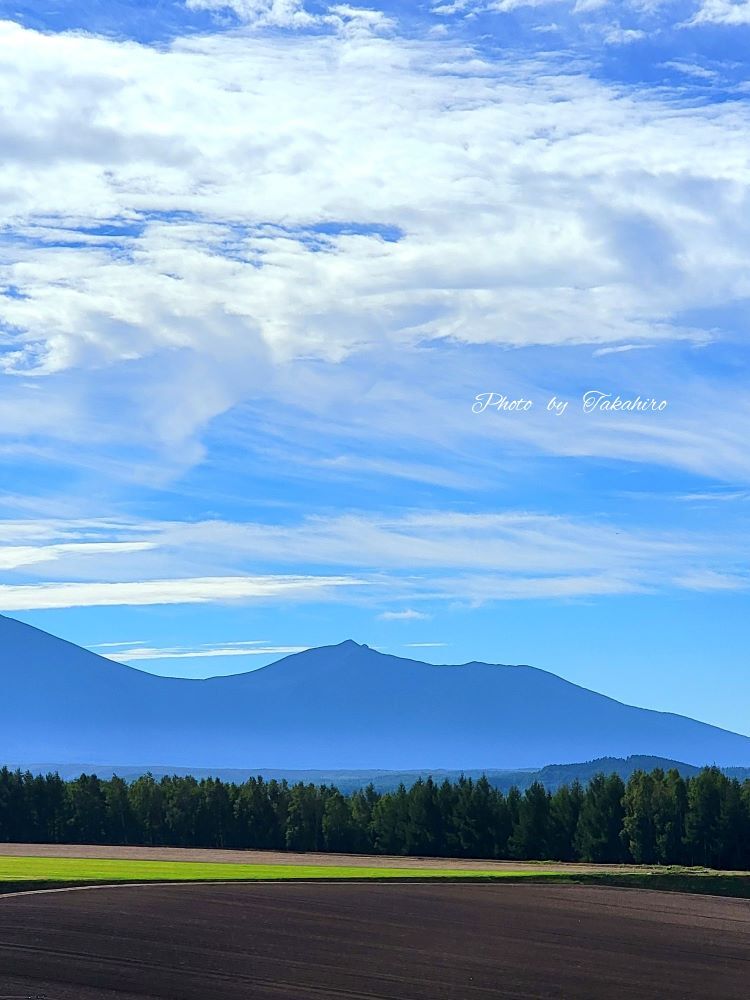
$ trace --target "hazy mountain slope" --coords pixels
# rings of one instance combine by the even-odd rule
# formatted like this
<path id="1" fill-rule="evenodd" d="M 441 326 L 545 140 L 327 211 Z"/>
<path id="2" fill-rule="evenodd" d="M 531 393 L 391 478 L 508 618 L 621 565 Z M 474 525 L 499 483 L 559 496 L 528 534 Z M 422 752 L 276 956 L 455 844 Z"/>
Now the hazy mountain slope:
<path id="1" fill-rule="evenodd" d="M 699 773 L 700 767 L 657 757 L 632 756 L 628 758 L 606 758 L 585 762 L 548 765 L 540 769 L 428 769 L 404 771 L 388 770 L 283 769 L 263 768 L 259 769 L 199 768 L 174 768 L 156 765 L 123 765 L 82 763 L 26 762 L 25 769 L 40 775 L 56 772 L 67 781 L 94 772 L 101 778 L 110 778 L 115 775 L 130 781 L 149 772 L 157 778 L 171 774 L 190 775 L 198 779 L 213 777 L 228 782 L 241 783 L 260 774 L 267 780 L 285 780 L 292 785 L 299 782 L 332 785 L 346 793 L 371 785 L 379 792 L 394 790 L 402 783 L 408 788 L 418 780 L 430 777 L 439 783 L 446 779 L 455 783 L 462 775 L 475 780 L 484 775 L 491 785 L 506 792 L 513 786 L 525 791 L 536 780 L 551 791 L 577 780 L 586 785 L 596 773 L 617 774 L 626 779 L 636 770 L 653 771 L 656 767 L 666 771 L 674 768 L 685 778 Z M 722 770 L 729 776 L 743 781 L 750 777 L 750 768 L 729 767 Z"/>
<path id="2" fill-rule="evenodd" d="M 750 765 L 750 739 L 679 716 L 630 707 L 529 666 L 497 666 L 475 663 L 458 666 L 435 666 L 382 654 L 350 641 L 293 655 L 252 673 L 199 681 L 156 677 L 107 660 L 14 620 L 0 617 L 0 648 L 3 696 L 0 702 L 0 757 L 10 761 L 105 762 L 193 767 L 359 769 L 512 768 L 541 766 L 552 760 L 578 760 L 646 754 L 700 764 Z"/>

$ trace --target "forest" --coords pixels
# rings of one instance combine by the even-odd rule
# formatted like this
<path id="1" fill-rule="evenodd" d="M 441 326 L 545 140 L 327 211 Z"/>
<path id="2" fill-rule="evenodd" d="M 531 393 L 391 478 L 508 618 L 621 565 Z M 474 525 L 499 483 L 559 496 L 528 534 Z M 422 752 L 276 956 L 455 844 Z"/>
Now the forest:
<path id="1" fill-rule="evenodd" d="M 685 779 L 675 770 L 635 771 L 625 783 L 618 775 L 598 774 L 584 786 L 576 781 L 551 793 L 537 782 L 522 793 L 514 788 L 504 794 L 484 778 L 437 783 L 430 778 L 380 794 L 372 786 L 344 795 L 334 787 L 254 778 L 237 785 L 214 779 L 142 776 L 130 782 L 117 777 L 105 781 L 89 773 L 65 782 L 56 774 L 43 775 L 0 769 L 0 842 L 136 845 L 333 852 L 502 859 L 697 865 L 721 869 L 750 869 L 750 780 L 742 783 L 711 767 Z"/>

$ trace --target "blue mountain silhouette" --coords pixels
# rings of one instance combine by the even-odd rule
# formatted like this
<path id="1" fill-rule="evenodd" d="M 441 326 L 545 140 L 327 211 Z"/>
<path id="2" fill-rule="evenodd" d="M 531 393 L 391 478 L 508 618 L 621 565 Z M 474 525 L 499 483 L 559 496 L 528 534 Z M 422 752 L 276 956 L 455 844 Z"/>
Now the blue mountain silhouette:
<path id="1" fill-rule="evenodd" d="M 364 769 L 486 769 L 537 767 L 550 763 L 642 754 L 669 758 L 692 764 L 749 765 L 750 738 L 681 716 L 629 706 L 534 667 L 477 663 L 437 666 L 381 653 L 350 640 L 288 656 L 266 667 L 238 675 L 198 680 L 158 677 L 112 661 L 15 620 L 0 615 L 0 764 L 41 761 L 168 765 L 178 767 Z"/>

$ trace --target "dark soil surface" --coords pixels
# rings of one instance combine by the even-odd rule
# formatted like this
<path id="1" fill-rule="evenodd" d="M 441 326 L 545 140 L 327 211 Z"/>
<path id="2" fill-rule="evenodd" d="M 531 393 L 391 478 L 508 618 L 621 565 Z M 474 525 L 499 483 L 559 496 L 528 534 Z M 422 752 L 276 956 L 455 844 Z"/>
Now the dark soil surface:
<path id="1" fill-rule="evenodd" d="M 492 997 L 591 1000 L 747 999 L 750 981 L 750 903 L 740 900 L 623 889 L 569 885 L 294 883 L 129 886 L 20 894 L 0 898 L 0 999 L 89 1000 L 364 1000 L 475 1000 Z"/>

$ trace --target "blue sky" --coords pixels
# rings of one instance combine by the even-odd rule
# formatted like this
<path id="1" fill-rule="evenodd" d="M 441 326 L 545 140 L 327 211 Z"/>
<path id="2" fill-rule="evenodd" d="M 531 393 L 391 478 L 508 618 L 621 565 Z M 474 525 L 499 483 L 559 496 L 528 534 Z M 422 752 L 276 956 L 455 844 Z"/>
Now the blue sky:
<path id="1" fill-rule="evenodd" d="M 747 650 L 750 473 L 747 320 L 750 293 L 750 2 L 545 0 L 372 7 L 255 0 L 0 5 L 5 105 L 0 131 L 0 610 L 145 670 L 193 677 L 251 669 L 290 651 L 351 637 L 387 651 L 437 662 L 528 662 L 634 704 L 681 712 L 746 733 L 750 687 Z M 668 402 L 662 411 L 582 411 L 588 390 Z M 533 400 L 531 411 L 471 410 L 478 393 Z M 569 404 L 560 416 L 546 409 L 552 396 Z"/>

